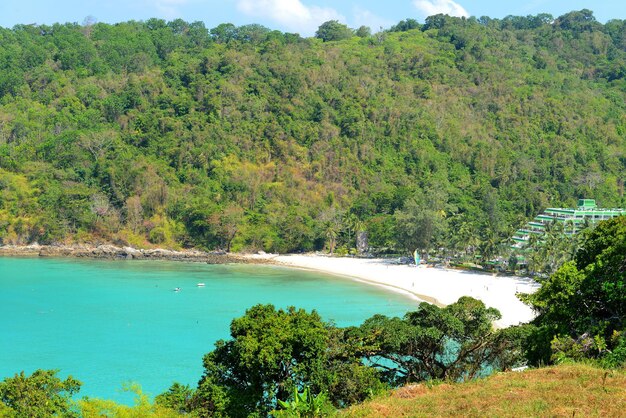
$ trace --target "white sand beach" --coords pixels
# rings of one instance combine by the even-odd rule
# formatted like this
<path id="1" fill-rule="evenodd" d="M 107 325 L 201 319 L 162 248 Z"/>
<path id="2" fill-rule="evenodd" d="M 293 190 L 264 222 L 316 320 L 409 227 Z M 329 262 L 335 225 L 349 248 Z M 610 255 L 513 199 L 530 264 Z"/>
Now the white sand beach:
<path id="1" fill-rule="evenodd" d="M 496 322 L 496 326 L 505 327 L 529 321 L 534 317 L 533 311 L 516 297 L 516 293 L 532 293 L 538 289 L 539 284 L 528 278 L 504 276 L 437 267 L 433 267 L 398 264 L 393 260 L 331 257 L 322 255 L 283 255 L 259 254 L 248 256 L 252 258 L 270 260 L 282 265 L 313 270 L 347 277 L 409 293 L 422 300 L 441 305 L 451 304 L 460 297 L 466 295 L 481 300 L 488 306 L 497 308 L 502 313 L 502 319 Z"/>

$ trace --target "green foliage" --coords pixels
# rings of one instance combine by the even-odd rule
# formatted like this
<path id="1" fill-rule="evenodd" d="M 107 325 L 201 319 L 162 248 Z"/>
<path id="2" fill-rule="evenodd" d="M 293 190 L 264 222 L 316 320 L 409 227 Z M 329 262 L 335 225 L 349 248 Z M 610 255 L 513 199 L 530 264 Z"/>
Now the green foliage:
<path id="1" fill-rule="evenodd" d="M 187 385 L 182 385 L 176 382 L 168 389 L 168 391 L 155 397 L 155 404 L 168 408 L 181 413 L 189 412 L 192 408 L 191 404 L 195 391 Z"/>
<path id="2" fill-rule="evenodd" d="M 527 260 L 528 268 L 529 272 L 540 275 L 538 278 L 541 280 L 541 276 L 545 276 L 555 272 L 560 267 L 573 258 L 576 251 L 580 246 L 580 242 L 581 238 L 584 234 L 584 229 L 575 235 L 569 235 L 565 232 L 573 226 L 570 224 L 559 223 L 555 221 L 547 225 L 543 236 L 532 236 L 523 254 Z"/>
<path id="3" fill-rule="evenodd" d="M 24 372 L 17 374 L 13 377 L 4 379 L 0 384 L 0 404 L 4 405 L 4 410 L 0 409 L 4 416 L 27 417 L 47 417 L 56 415 L 66 417 L 77 416 L 71 406 L 71 397 L 80 390 L 81 383 L 70 376 L 65 380 L 58 379 L 56 370 L 37 370 L 29 376 L 25 376 Z"/>
<path id="4" fill-rule="evenodd" d="M 491 322 L 501 317 L 495 308 L 486 308 L 482 302 L 469 297 L 462 297 L 456 302 L 444 308 L 422 302 L 418 311 L 407 313 L 403 319 L 377 315 L 365 321 L 358 331 L 364 340 L 363 353 L 374 365 L 381 368 L 387 381 L 393 384 L 400 384 L 431 379 L 443 379 L 455 381 L 461 379 L 469 379 L 479 376 L 486 364 L 505 369 L 511 367 L 522 360 L 520 349 L 520 342 L 523 334 L 514 329 L 494 331 Z"/>
<path id="5" fill-rule="evenodd" d="M 344 406 L 366 399 L 370 394 L 378 392 L 382 386 L 375 369 L 362 365 L 360 352 L 351 349 L 343 331 L 323 322 L 315 311 L 310 313 L 292 307 L 287 310 L 277 310 L 271 305 L 257 305 L 248 310 L 243 317 L 233 320 L 231 324 L 231 339 L 217 341 L 215 349 L 204 357 L 204 373 L 196 389 L 191 396 L 185 391 L 182 397 L 180 387 L 172 387 L 169 392 L 158 397 L 158 402 L 185 411 L 197 412 L 202 416 L 246 416 L 252 414 L 266 414 L 278 408 L 280 401 L 295 408 L 292 412 L 305 413 L 307 407 L 312 414 L 316 410 L 327 411 L 328 401 L 337 406 Z M 307 388 L 306 395 L 297 394 L 300 388 Z"/>
<path id="6" fill-rule="evenodd" d="M 371 28 L 370 28 L 367 26 L 361 26 L 355 31 L 355 35 L 361 38 L 366 38 L 371 36 Z"/>
<path id="7" fill-rule="evenodd" d="M 292 400 L 290 402 L 278 400 L 278 404 L 281 409 L 276 411 L 272 411 L 272 416 L 277 418 L 282 417 L 290 417 L 313 418 L 328 416 L 334 409 L 327 399 L 326 395 L 322 393 L 316 396 L 311 394 L 310 387 L 306 386 L 301 394 L 295 388 Z"/>
<path id="8" fill-rule="evenodd" d="M 614 337 L 615 333 L 621 334 L 625 326 L 626 310 L 626 291 L 624 266 L 626 250 L 626 217 L 618 217 L 600 223 L 596 228 L 586 233 L 580 247 L 572 261 L 565 264 L 546 280 L 536 293 L 522 296 L 522 300 L 531 305 L 538 315 L 534 322 L 545 330 L 550 330 L 556 337 L 552 344 L 556 361 L 565 358 L 602 357 L 621 344 L 620 340 Z"/>
<path id="9" fill-rule="evenodd" d="M 615 369 L 621 367 L 623 368 L 626 363 L 626 336 L 624 331 L 619 332 L 615 330 L 609 341 L 609 343 L 612 347 L 611 351 L 608 352 L 601 358 L 600 363 L 602 367 Z"/>
<path id="10" fill-rule="evenodd" d="M 388 30 L 391 32 L 401 32 L 410 30 L 415 29 L 419 29 L 421 25 L 420 26 L 419 22 L 414 19 L 410 18 L 408 18 L 408 19 L 400 21 L 399 23 L 393 26 Z"/>
<path id="11" fill-rule="evenodd" d="M 603 338 L 598 335 L 592 337 L 587 334 L 584 334 L 576 339 L 567 336 L 555 337 L 551 343 L 552 356 L 551 361 L 556 364 L 568 361 L 582 361 L 588 358 L 594 358 L 600 355 L 606 348 L 606 344 Z"/>
<path id="12" fill-rule="evenodd" d="M 141 391 L 141 387 L 137 384 L 128 384 L 123 387 L 123 391 L 135 393 L 134 405 L 130 406 L 126 405 L 118 404 L 113 401 L 85 397 L 77 402 L 77 407 L 78 415 L 82 418 L 96 418 L 105 417 L 128 418 L 140 418 L 144 417 L 165 418 L 172 418 L 181 416 L 180 412 L 173 408 L 163 406 L 157 402 L 153 404 L 149 401 L 149 397 Z"/>
<path id="13" fill-rule="evenodd" d="M 213 382 L 224 388 L 232 402 L 236 399 L 236 404 L 229 405 L 231 414 L 241 415 L 243 411 L 247 413 L 269 411 L 275 407 L 277 399 L 287 399 L 292 390 L 310 380 L 314 369 L 320 366 L 327 343 L 328 331 L 316 313 L 309 314 L 291 307 L 288 311 L 276 310 L 270 305 L 258 305 L 247 311 L 244 317 L 232 321 L 231 328 L 232 340 L 218 342 L 214 351 L 206 355 L 204 359 L 205 373 L 200 383 L 200 387 L 206 382 Z"/>
<path id="14" fill-rule="evenodd" d="M 601 223 L 584 237 L 582 245 L 571 262 L 565 264 L 545 282 L 538 292 L 524 297 L 539 314 L 537 320 L 541 324 L 558 326 L 562 332 L 574 336 L 587 332 L 600 333 L 607 336 L 614 330 L 623 328 L 626 315 L 626 288 L 623 267 L 626 251 L 626 217 L 618 217 Z"/>
<path id="15" fill-rule="evenodd" d="M 485 373 L 487 367 L 496 370 L 508 369 L 522 362 L 525 353 L 522 343 L 533 329 L 528 326 L 494 330 L 492 322 L 500 317 L 499 312 L 472 298 L 464 297 L 446 308 L 422 303 L 418 311 L 407 313 L 404 319 L 375 315 L 359 327 L 339 328 L 323 322 L 315 311 L 310 313 L 293 308 L 276 310 L 272 305 L 257 305 L 246 311 L 246 315 L 231 322 L 231 339 L 217 341 L 214 350 L 204 356 L 204 373 L 196 390 L 176 384 L 155 399 L 158 404 L 180 412 L 197 414 L 201 416 L 251 416 L 271 414 L 278 416 L 323 416 L 334 408 L 341 408 L 363 401 L 395 385 L 434 379 L 472 379 Z"/>
<path id="16" fill-rule="evenodd" d="M 565 264 L 547 280 L 543 283 L 541 288 L 533 294 L 523 296 L 522 300 L 530 304 L 534 310 L 538 312 L 538 322 L 548 325 L 553 325 L 561 327 L 566 332 L 578 329 L 574 322 L 581 320 L 585 315 L 586 308 L 583 304 L 583 300 L 581 292 L 581 285 L 584 279 L 584 274 L 577 269 L 575 263 L 572 261 Z"/>
<path id="17" fill-rule="evenodd" d="M 409 199 L 406 204 L 403 210 L 400 210 L 395 213 L 395 219 L 397 239 L 403 249 L 410 252 L 411 248 L 416 248 L 427 253 L 443 241 L 443 235 L 445 228 L 445 212 L 434 205 L 432 200 L 428 200 L 424 199 Z"/>
<path id="18" fill-rule="evenodd" d="M 353 31 L 347 25 L 340 23 L 336 20 L 332 20 L 323 23 L 318 29 L 315 34 L 316 37 L 323 40 L 324 42 L 331 41 L 338 41 L 351 38 L 353 35 Z"/>

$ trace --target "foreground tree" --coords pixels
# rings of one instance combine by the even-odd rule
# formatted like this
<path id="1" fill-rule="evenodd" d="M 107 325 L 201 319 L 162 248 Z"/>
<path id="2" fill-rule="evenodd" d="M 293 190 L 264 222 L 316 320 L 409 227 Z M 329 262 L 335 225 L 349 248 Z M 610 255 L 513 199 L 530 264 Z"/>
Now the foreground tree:
<path id="1" fill-rule="evenodd" d="M 602 356 L 609 353 L 613 349 L 624 344 L 623 332 L 626 325 L 626 217 L 622 216 L 601 223 L 584 237 L 580 248 L 572 261 L 566 263 L 547 279 L 536 293 L 522 296 L 522 300 L 529 304 L 538 314 L 534 322 L 540 329 L 544 345 L 549 344 L 553 337 L 561 337 L 561 341 L 554 341 L 553 348 L 566 347 L 566 351 L 578 350 L 576 346 L 587 352 L 586 357 Z M 591 344 L 586 342 L 591 336 Z M 620 362 L 626 361 L 626 352 L 624 358 Z"/>
<path id="2" fill-rule="evenodd" d="M 204 359 L 205 374 L 200 385 L 212 382 L 224 387 L 229 394 L 240 400 L 240 408 L 248 413 L 273 410 L 277 399 L 287 399 L 294 387 L 310 379 L 310 375 L 323 355 L 325 350 L 328 332 L 318 315 L 291 308 L 287 311 L 276 311 L 272 305 L 258 305 L 247 311 L 245 316 L 234 320 L 231 325 L 231 341 L 218 341 L 214 351 L 206 355 Z M 239 415 L 244 411 L 240 410 L 235 415 Z"/>
<path id="3" fill-rule="evenodd" d="M 359 327 L 338 328 L 322 321 L 317 313 L 291 307 L 286 310 L 276 309 L 271 305 L 257 305 L 248 310 L 245 315 L 231 322 L 231 339 L 217 341 L 215 350 L 204 356 L 204 373 L 195 390 L 175 383 L 169 391 L 155 398 L 157 403 L 180 412 L 212 417 L 266 415 L 280 406 L 289 409 L 326 409 L 330 406 L 340 408 L 363 401 L 373 394 L 391 386 L 431 379 L 461 380 L 477 377 L 489 366 L 494 370 L 511 368 L 523 359 L 521 344 L 526 331 L 522 326 L 495 331 L 492 322 L 501 317 L 499 312 L 470 297 L 464 297 L 443 309 L 423 302 L 417 311 L 407 313 L 403 319 L 375 315 Z"/>
<path id="4" fill-rule="evenodd" d="M 362 400 L 382 386 L 375 370 L 361 364 L 360 359 L 347 350 L 340 330 L 322 321 L 317 313 L 291 307 L 286 310 L 277 310 L 271 305 L 257 305 L 248 310 L 243 317 L 233 320 L 231 324 L 231 339 L 217 341 L 215 350 L 204 356 L 205 372 L 193 394 L 178 385 L 173 386 L 166 394 L 157 397 L 157 402 L 180 411 L 197 413 L 202 416 L 235 416 L 264 415 L 277 408 L 279 400 L 287 402 L 296 400 L 291 397 L 303 388 L 309 388 L 311 397 L 325 392 L 335 405 L 342 406 Z"/>
<path id="5" fill-rule="evenodd" d="M 394 385 L 431 379 L 443 379 L 455 381 L 477 377 L 487 365 L 503 369 L 509 368 L 522 359 L 519 343 L 521 334 L 518 329 L 495 330 L 492 323 L 501 317 L 499 311 L 493 308 L 486 308 L 482 302 L 470 297 L 462 297 L 456 302 L 444 308 L 422 302 L 417 311 L 408 313 L 402 318 L 391 318 L 381 315 L 376 315 L 366 321 L 357 331 L 361 333 L 364 343 L 364 356 L 375 366 L 383 369 L 387 381 Z"/>
<path id="6" fill-rule="evenodd" d="M 11 417 L 39 417 L 60 416 L 67 417 L 76 415 L 71 411 L 71 397 L 80 390 L 81 382 L 69 376 L 66 380 L 58 379 L 56 370 L 37 370 L 27 377 L 23 371 L 11 378 L 7 378 L 0 383 L 0 415 Z"/>

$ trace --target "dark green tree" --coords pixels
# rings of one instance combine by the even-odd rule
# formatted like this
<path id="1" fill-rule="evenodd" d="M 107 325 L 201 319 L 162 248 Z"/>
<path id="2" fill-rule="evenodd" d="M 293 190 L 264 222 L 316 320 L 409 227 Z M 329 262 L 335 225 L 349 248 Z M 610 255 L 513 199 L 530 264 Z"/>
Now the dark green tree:
<path id="1" fill-rule="evenodd" d="M 188 413 L 195 408 L 192 402 L 195 392 L 196 391 L 187 385 L 183 385 L 178 383 L 174 383 L 170 387 L 167 392 L 157 395 L 154 400 L 157 405 L 160 405 L 176 411 L 180 413 Z"/>
<path id="2" fill-rule="evenodd" d="M 355 32 L 355 35 L 362 38 L 366 38 L 370 36 L 371 36 L 371 28 L 363 25 L 364 26 L 360 26 Z"/>
<path id="3" fill-rule="evenodd" d="M 223 23 L 214 28 L 209 31 L 212 38 L 215 42 L 220 43 L 226 43 L 233 40 L 237 39 L 237 28 L 234 24 L 230 23 Z"/>
<path id="4" fill-rule="evenodd" d="M 416 248 L 428 255 L 429 251 L 437 246 L 446 232 L 446 225 L 445 212 L 443 211 L 441 202 L 437 203 L 433 201 L 425 199 L 424 194 L 420 197 L 408 199 L 403 209 L 397 211 L 394 215 L 396 227 L 397 241 L 401 244 L 401 248 L 408 252 L 412 252 Z"/>
<path id="5" fill-rule="evenodd" d="M 232 321 L 231 328 L 231 340 L 217 342 L 215 350 L 204 357 L 205 372 L 199 384 L 199 391 L 204 391 L 203 386 L 222 388 L 229 400 L 226 409 L 230 415 L 239 416 L 254 413 L 268 412 L 276 408 L 277 399 L 287 400 L 294 389 L 309 381 L 315 368 L 319 367 L 327 344 L 328 331 L 316 313 L 309 314 L 291 307 L 288 311 L 277 310 L 271 305 L 258 305 L 247 311 L 244 317 Z"/>
<path id="6" fill-rule="evenodd" d="M 414 19 L 408 18 L 408 19 L 400 21 L 399 23 L 393 26 L 388 30 L 391 32 L 402 32 L 414 29 L 419 29 L 421 25 L 420 25 L 418 21 Z"/>
<path id="7" fill-rule="evenodd" d="M 482 302 L 469 297 L 462 297 L 456 302 L 444 308 L 422 302 L 417 311 L 408 313 L 402 318 L 390 318 L 377 314 L 363 323 L 358 330 L 364 343 L 364 356 L 377 367 L 381 368 L 387 381 L 394 385 L 431 379 L 446 379 L 454 381 L 461 379 L 469 379 L 479 376 L 486 364 L 505 369 L 522 361 L 519 336 L 510 331 L 506 332 L 494 329 L 493 322 L 501 317 L 499 312 L 493 308 L 486 308 Z"/>
<path id="8" fill-rule="evenodd" d="M 584 237 L 580 248 L 576 253 L 574 260 L 564 265 L 546 281 L 536 293 L 524 297 L 538 313 L 536 323 L 544 325 L 554 325 L 562 332 L 575 336 L 586 332 L 597 333 L 608 336 L 614 331 L 625 327 L 626 312 L 626 217 L 617 217 L 610 220 L 602 222 Z"/>
<path id="9" fill-rule="evenodd" d="M 318 29 L 315 34 L 316 37 L 323 40 L 324 42 L 333 41 L 338 41 L 351 38 L 354 34 L 353 30 L 346 25 L 341 23 L 336 20 L 332 20 L 323 23 Z"/>
<path id="10" fill-rule="evenodd" d="M 360 354 L 344 331 L 323 322 L 315 311 L 308 313 L 300 309 L 277 310 L 271 305 L 257 305 L 248 310 L 243 317 L 233 320 L 231 324 L 231 339 L 217 341 L 215 350 L 204 356 L 204 373 L 195 391 L 187 404 L 188 392 L 177 387 L 172 387 L 169 392 L 158 397 L 160 403 L 173 401 L 173 405 L 191 405 L 191 410 L 203 416 L 247 416 L 251 414 L 266 414 L 277 408 L 277 401 L 289 402 L 297 400 L 292 396 L 304 387 L 310 388 L 310 397 L 325 393 L 335 406 L 344 406 L 366 399 L 368 395 L 383 388 L 375 369 L 362 365 Z"/>
<path id="11" fill-rule="evenodd" d="M 552 337 L 561 335 L 565 338 L 584 340 L 588 336 L 596 335 L 600 339 L 591 344 L 597 350 L 588 352 L 587 356 L 603 355 L 621 340 L 618 337 L 626 326 L 626 217 L 622 216 L 603 222 L 583 237 L 582 243 L 573 260 L 566 263 L 547 279 L 536 293 L 522 296 L 522 300 L 528 303 L 538 314 L 534 323 Z M 543 338 L 543 344 L 549 343 L 548 338 Z"/>

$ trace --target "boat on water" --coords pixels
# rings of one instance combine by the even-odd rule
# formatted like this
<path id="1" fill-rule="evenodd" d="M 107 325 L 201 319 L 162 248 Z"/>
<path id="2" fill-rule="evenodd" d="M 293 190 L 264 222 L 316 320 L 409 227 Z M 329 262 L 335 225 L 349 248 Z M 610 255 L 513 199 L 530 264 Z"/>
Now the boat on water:
<path id="1" fill-rule="evenodd" d="M 174 292 L 178 292 L 182 289 L 179 287 L 177 287 L 173 289 Z"/>
<path id="2" fill-rule="evenodd" d="M 197 283 L 197 287 L 204 287 L 205 285 L 205 283 L 200 282 L 202 283 Z"/>

